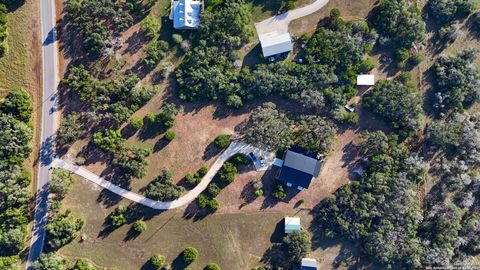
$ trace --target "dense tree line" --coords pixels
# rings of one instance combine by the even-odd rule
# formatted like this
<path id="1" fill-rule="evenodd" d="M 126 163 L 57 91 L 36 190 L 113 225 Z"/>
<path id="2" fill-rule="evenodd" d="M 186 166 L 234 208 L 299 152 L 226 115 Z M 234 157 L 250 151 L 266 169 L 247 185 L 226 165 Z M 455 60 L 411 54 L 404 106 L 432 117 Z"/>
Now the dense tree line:
<path id="1" fill-rule="evenodd" d="M 348 185 L 340 189 L 327 199 L 322 202 L 318 214 L 318 222 L 328 236 L 341 236 L 351 239 L 360 239 L 367 253 L 378 261 L 385 264 L 389 267 L 413 269 L 421 267 L 422 259 L 424 252 L 418 233 L 422 219 L 422 215 L 419 204 L 415 196 L 416 184 L 425 169 L 424 161 L 410 153 L 404 145 L 398 145 L 396 136 L 388 136 L 380 132 L 362 134 L 361 153 L 369 160 L 362 177 L 357 181 L 353 181 Z"/>
<path id="2" fill-rule="evenodd" d="M 0 57 L 4 55 L 8 48 L 7 39 L 6 41 L 7 35 L 7 9 L 5 5 L 1 3 L 0 4 Z"/>
<path id="3" fill-rule="evenodd" d="M 19 259 L 17 254 L 23 249 L 27 234 L 27 227 L 29 220 L 29 204 L 32 197 L 29 187 L 31 180 L 31 175 L 22 166 L 26 158 L 30 155 L 32 148 L 33 129 L 31 123 L 28 123 L 32 110 L 32 100 L 28 93 L 24 90 L 12 90 L 5 98 L 0 101 L 0 211 L 0 264 L 7 265 L 7 270 L 11 264 L 13 270 Z"/>
<path id="4" fill-rule="evenodd" d="M 381 43 L 387 45 L 395 47 L 399 50 L 404 49 L 410 49 L 414 42 L 423 40 L 425 36 L 426 27 L 425 23 L 422 19 L 420 10 L 414 1 L 406 0 L 381 0 L 379 4 L 372 10 L 371 17 L 371 21 L 373 25 L 377 30 L 381 36 Z"/>
<path id="5" fill-rule="evenodd" d="M 457 109 L 462 110 L 472 105 L 480 100 L 480 70 L 473 64 L 477 56 L 477 51 L 474 49 L 467 49 L 458 54 L 450 56 L 443 56 L 438 59 L 434 66 L 434 77 L 435 83 L 434 87 L 435 97 L 435 102 L 434 107 L 439 112 L 444 112 L 453 109 Z"/>
<path id="6" fill-rule="evenodd" d="M 275 151 L 285 149 L 294 144 L 298 145 L 314 152 L 321 153 L 326 153 L 330 148 L 337 130 L 335 125 L 331 122 L 319 116 L 311 115 L 304 115 L 299 117 L 295 121 L 291 119 L 284 113 L 278 110 L 275 104 L 271 103 L 266 103 L 255 109 L 250 116 L 240 127 L 240 132 L 246 142 Z"/>
<path id="7" fill-rule="evenodd" d="M 405 137 L 420 129 L 423 123 L 423 117 L 422 100 L 421 95 L 410 81 L 410 77 L 405 74 L 393 80 L 381 80 L 377 82 L 373 89 L 364 95 L 363 100 L 363 106 L 381 116 L 390 122 L 391 126 L 400 131 L 400 134 Z"/>

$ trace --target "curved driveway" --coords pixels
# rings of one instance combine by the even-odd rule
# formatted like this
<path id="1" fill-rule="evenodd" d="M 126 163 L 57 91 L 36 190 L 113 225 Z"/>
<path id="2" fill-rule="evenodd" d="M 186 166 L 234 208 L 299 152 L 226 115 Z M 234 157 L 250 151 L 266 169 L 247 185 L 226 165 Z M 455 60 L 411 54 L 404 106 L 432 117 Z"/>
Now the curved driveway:
<path id="1" fill-rule="evenodd" d="M 292 10 L 282 14 L 275 16 L 269 18 L 265 20 L 255 24 L 256 29 L 258 35 L 264 34 L 276 31 L 279 34 L 288 33 L 288 24 L 292 21 L 311 14 L 319 10 L 327 4 L 330 0 L 317 0 L 311 4 L 307 6 Z"/>
<path id="2" fill-rule="evenodd" d="M 200 193 L 204 191 L 225 162 L 231 157 L 238 153 L 246 154 L 247 155 L 251 152 L 255 153 L 258 156 L 263 156 L 266 161 L 266 165 L 262 168 L 267 168 L 273 161 L 276 156 L 272 153 L 264 152 L 257 148 L 241 142 L 232 142 L 228 148 L 224 151 L 209 169 L 207 173 L 196 187 L 181 197 L 173 201 L 166 202 L 153 200 L 133 192 L 126 190 L 83 168 L 60 159 L 53 160 L 52 167 L 57 168 L 63 168 L 100 186 L 109 190 L 114 193 L 132 201 L 157 210 L 165 210 L 177 208 L 187 204 L 195 199 Z"/>

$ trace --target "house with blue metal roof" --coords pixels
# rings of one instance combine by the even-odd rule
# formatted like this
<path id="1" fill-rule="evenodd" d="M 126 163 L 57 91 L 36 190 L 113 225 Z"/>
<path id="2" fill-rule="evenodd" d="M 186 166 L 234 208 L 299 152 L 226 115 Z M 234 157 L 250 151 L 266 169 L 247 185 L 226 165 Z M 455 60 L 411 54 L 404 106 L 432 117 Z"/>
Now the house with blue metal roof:
<path id="1" fill-rule="evenodd" d="M 281 165 L 280 171 L 277 175 L 277 179 L 285 183 L 289 187 L 294 187 L 300 190 L 308 188 L 313 178 L 318 177 L 321 167 L 322 162 L 310 153 L 299 148 L 291 148 L 285 153 L 283 162 L 276 162 Z"/>
<path id="2" fill-rule="evenodd" d="M 199 27 L 200 23 L 200 14 L 202 7 L 202 2 L 193 0 L 180 0 L 176 1 L 171 1 L 171 10 L 169 18 L 173 20 L 173 24 L 175 29 L 195 29 Z"/>

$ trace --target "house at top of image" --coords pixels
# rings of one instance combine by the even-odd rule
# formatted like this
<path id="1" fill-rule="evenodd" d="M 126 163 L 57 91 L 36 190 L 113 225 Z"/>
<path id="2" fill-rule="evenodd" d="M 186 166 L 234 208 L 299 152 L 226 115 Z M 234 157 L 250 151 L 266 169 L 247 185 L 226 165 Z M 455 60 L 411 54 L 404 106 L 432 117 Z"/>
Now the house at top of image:
<path id="1" fill-rule="evenodd" d="M 200 24 L 200 15 L 202 7 L 202 1 L 186 0 L 182 0 L 174 1 L 172 0 L 171 5 L 171 10 L 169 18 L 173 21 L 173 25 L 175 29 L 197 29 Z"/>
<path id="2" fill-rule="evenodd" d="M 276 32 L 272 32 L 268 33 L 259 35 L 259 38 L 263 56 L 267 61 L 272 62 L 281 59 L 286 58 L 293 49 L 293 45 L 291 39 L 290 33 L 279 34 Z"/>
<path id="3" fill-rule="evenodd" d="M 294 187 L 300 190 L 308 188 L 313 178 L 318 177 L 322 165 L 322 161 L 317 158 L 315 153 L 310 152 L 298 147 L 293 147 L 286 151 L 283 161 L 278 159 L 274 162 L 274 166 L 280 167 L 279 171 L 276 176 L 278 180 L 284 183 L 289 187 Z"/>

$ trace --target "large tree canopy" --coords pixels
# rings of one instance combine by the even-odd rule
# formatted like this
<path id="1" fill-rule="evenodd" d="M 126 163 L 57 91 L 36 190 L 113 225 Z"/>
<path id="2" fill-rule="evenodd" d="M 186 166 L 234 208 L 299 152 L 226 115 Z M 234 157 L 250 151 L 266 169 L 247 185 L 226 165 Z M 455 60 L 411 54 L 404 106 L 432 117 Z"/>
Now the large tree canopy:
<path id="1" fill-rule="evenodd" d="M 403 136 L 407 136 L 416 131 L 423 125 L 423 116 L 422 101 L 420 93 L 415 88 L 408 80 L 408 78 L 402 77 L 392 80 L 382 80 L 376 83 L 375 87 L 364 96 L 363 101 L 363 106 L 369 109 L 383 117 L 390 122 L 393 127 L 399 130 Z"/>
<path id="2" fill-rule="evenodd" d="M 400 48 L 410 48 L 413 42 L 424 40 L 426 28 L 425 23 L 422 19 L 420 10 L 413 1 L 405 0 L 381 0 L 378 6 L 376 6 L 372 12 L 371 21 L 374 26 L 382 36 L 391 40 L 391 44 Z"/>

